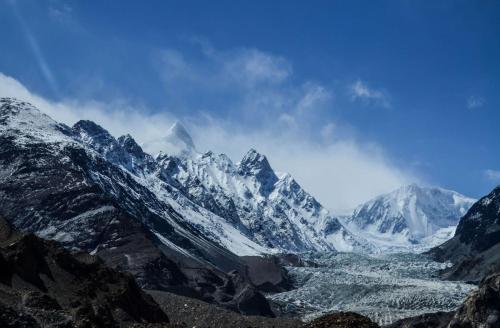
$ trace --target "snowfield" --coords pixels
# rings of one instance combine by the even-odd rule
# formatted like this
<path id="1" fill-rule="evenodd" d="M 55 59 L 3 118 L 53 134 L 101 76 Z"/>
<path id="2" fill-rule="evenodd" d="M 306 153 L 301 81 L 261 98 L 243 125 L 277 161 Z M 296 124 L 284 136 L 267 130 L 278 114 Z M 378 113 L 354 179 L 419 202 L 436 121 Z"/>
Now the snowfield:
<path id="1" fill-rule="evenodd" d="M 268 296 L 273 301 L 279 304 L 281 309 L 286 312 L 300 314 L 305 320 L 311 320 L 323 314 L 333 311 L 354 311 L 365 315 L 382 325 L 389 324 L 399 319 L 425 313 L 440 311 L 450 311 L 456 309 L 466 296 L 475 286 L 460 282 L 442 281 L 436 276 L 439 270 L 445 268 L 447 264 L 433 262 L 424 256 L 412 253 L 383 255 L 366 255 L 350 253 L 308 253 L 301 256 L 319 265 L 316 267 L 287 267 L 289 273 L 296 282 L 297 289 Z"/>

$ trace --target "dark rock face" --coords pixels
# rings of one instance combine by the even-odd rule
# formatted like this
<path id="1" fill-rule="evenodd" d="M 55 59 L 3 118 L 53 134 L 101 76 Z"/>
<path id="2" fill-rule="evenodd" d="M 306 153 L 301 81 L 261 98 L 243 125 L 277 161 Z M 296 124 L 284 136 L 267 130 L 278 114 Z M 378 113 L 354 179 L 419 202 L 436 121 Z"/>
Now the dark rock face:
<path id="1" fill-rule="evenodd" d="M 210 239 L 194 225 L 190 224 L 166 202 L 161 200 L 150 190 L 138 182 L 131 172 L 149 170 L 153 159 L 142 151 L 135 141 L 127 136 L 116 140 L 103 128 L 90 121 L 81 121 L 72 128 L 56 123 L 28 104 L 3 97 L 0 101 L 0 215 L 8 220 L 15 228 L 25 232 L 32 232 L 44 238 L 57 240 L 66 248 L 73 251 L 82 251 L 98 255 L 111 267 L 132 273 L 141 287 L 171 291 L 216 303 L 236 311 L 240 308 L 252 313 L 248 305 L 239 307 L 239 303 L 261 296 L 245 275 L 245 265 L 237 256 Z M 272 315 L 267 302 L 262 298 L 261 314 Z M 237 269 L 242 276 L 235 281 L 227 272 Z M 27 277 L 37 286 L 41 286 L 35 277 Z M 0 230 L 0 235 L 8 232 Z M 162 241 L 158 235 L 169 242 Z"/>
<path id="2" fill-rule="evenodd" d="M 168 315 L 171 323 L 184 327 L 211 328 L 299 328 L 304 324 L 300 320 L 292 318 L 273 318 L 258 316 L 245 316 L 211 304 L 197 300 L 161 291 L 147 291 Z"/>
<path id="3" fill-rule="evenodd" d="M 0 241 L 1 278 L 0 283 L 0 306 L 3 310 L 0 316 L 0 327 L 71 327 L 114 327 L 126 322 L 168 323 L 168 318 L 152 298 L 142 291 L 131 276 L 106 267 L 100 259 L 83 253 L 72 255 L 56 242 L 43 240 L 31 234 L 29 235 L 14 235 Z M 3 227 L 5 223 L 0 222 Z"/>
<path id="4" fill-rule="evenodd" d="M 425 314 L 418 316 L 400 320 L 390 325 L 386 328 L 446 328 L 453 317 L 454 313 L 452 312 L 439 312 L 435 313 L 431 313 Z"/>
<path id="5" fill-rule="evenodd" d="M 273 185 L 275 184 L 278 178 L 272 169 L 266 157 L 253 149 L 251 149 L 243 158 L 240 164 L 240 174 L 244 176 L 251 175 L 255 176 L 260 184 L 260 188 L 259 190 L 262 195 L 268 195 L 272 190 Z"/>
<path id="6" fill-rule="evenodd" d="M 292 282 L 286 271 L 283 267 L 281 258 L 277 256 L 269 256 L 263 257 L 251 256 L 247 256 L 242 258 L 247 267 L 247 275 L 254 285 L 261 291 L 269 293 L 275 293 L 290 290 L 293 288 Z"/>
<path id="7" fill-rule="evenodd" d="M 484 277 L 495 272 L 500 272 L 500 187 L 497 187 L 488 195 L 476 202 L 461 220 L 457 228 L 455 236 L 447 242 L 429 251 L 428 254 L 435 259 L 439 261 L 450 261 L 454 264 L 451 268 L 444 271 L 443 276 L 449 279 L 456 279 L 474 281 L 479 281 Z"/>
<path id="8" fill-rule="evenodd" d="M 460 308 L 455 313 L 448 327 L 453 328 L 479 327 L 483 328 L 495 328 L 500 327 L 500 274 L 495 274 L 484 279 L 481 283 L 478 290 L 475 291 L 469 295 Z"/>
<path id="9" fill-rule="evenodd" d="M 0 327 L 11 328 L 36 328 L 40 327 L 37 321 L 30 315 L 24 313 L 20 313 L 17 311 L 0 303 Z"/>
<path id="10" fill-rule="evenodd" d="M 326 315 L 314 320 L 311 322 L 303 326 L 303 328 L 378 328 L 379 326 L 368 318 L 359 314 L 351 312 L 340 312 Z"/>

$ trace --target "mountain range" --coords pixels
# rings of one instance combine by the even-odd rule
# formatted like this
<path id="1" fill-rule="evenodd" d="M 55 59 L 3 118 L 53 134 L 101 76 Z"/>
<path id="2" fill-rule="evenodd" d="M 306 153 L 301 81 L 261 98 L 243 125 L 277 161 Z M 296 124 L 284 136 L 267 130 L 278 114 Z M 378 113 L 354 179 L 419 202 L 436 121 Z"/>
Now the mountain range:
<path id="1" fill-rule="evenodd" d="M 290 174 L 274 172 L 266 156 L 251 148 L 239 163 L 233 163 L 228 156 L 211 152 L 199 153 L 187 130 L 178 122 L 173 125 L 162 142 L 168 150 L 153 156 L 144 152 L 132 136 L 126 135 L 115 139 L 108 131 L 91 121 L 79 121 L 72 128 L 58 123 L 26 103 L 6 98 L 2 100 L 2 137 L 9 137 L 11 144 L 25 148 L 35 144 L 41 145 L 45 155 L 54 155 L 59 160 L 71 161 L 71 157 L 63 152 L 70 149 L 87 154 L 89 162 L 84 168 L 80 166 L 94 183 L 116 200 L 124 204 L 128 213 L 145 210 L 167 220 L 180 235 L 191 242 L 202 234 L 205 239 L 238 255 L 255 255 L 264 253 L 318 251 L 349 251 L 372 252 L 398 247 L 410 249 L 416 244 L 436 245 L 434 240 L 443 241 L 450 238 L 459 219 L 475 200 L 452 191 L 409 185 L 360 205 L 349 218 L 336 218 L 298 183 Z M 36 232 L 45 237 L 68 243 L 77 248 L 78 239 L 86 239 L 67 228 L 38 224 Z M 189 257 L 200 257 L 181 243 L 173 244 L 157 227 L 148 230 L 165 245 Z M 105 206 L 83 214 L 92 216 L 112 211 L 113 207 Z M 96 244 L 92 253 L 107 245 Z M 194 228 L 196 236 L 190 235 Z"/>
<path id="2" fill-rule="evenodd" d="M 110 268 L 131 273 L 141 288 L 171 292 L 209 302 L 243 314 L 274 316 L 276 311 L 260 292 L 279 291 L 290 287 L 287 275 L 280 265 L 298 265 L 290 253 L 315 252 L 420 252 L 433 248 L 427 253 L 438 261 L 450 261 L 452 265 L 443 271 L 443 277 L 476 281 L 491 273 L 498 272 L 499 218 L 499 188 L 478 201 L 450 190 L 411 184 L 360 205 L 350 216 L 336 217 L 301 186 L 290 174 L 275 172 L 265 155 L 251 148 L 237 164 L 225 155 L 198 151 L 192 138 L 180 123 L 175 123 L 160 142 L 166 149 L 154 156 L 145 152 L 131 135 L 115 137 L 93 121 L 80 121 L 70 127 L 55 121 L 30 104 L 13 98 L 0 98 L 0 218 L 5 218 L 14 229 L 56 241 L 73 253 L 82 251 L 101 257 Z"/>

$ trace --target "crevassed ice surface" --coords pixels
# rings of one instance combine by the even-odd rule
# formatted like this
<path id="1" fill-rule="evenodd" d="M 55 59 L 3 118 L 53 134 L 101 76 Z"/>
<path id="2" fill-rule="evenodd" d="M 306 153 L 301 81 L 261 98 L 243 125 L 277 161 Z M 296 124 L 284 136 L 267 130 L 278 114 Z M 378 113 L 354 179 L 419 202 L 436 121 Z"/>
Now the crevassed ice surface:
<path id="1" fill-rule="evenodd" d="M 316 263 L 320 267 L 287 267 L 289 273 L 296 282 L 298 288 L 291 291 L 267 296 L 276 302 L 284 311 L 301 315 L 304 319 L 309 320 L 331 311 L 354 311 L 365 315 L 382 325 L 391 323 L 399 319 L 430 312 L 455 310 L 475 286 L 461 282 L 443 281 L 436 276 L 439 270 L 445 268 L 446 264 L 434 262 L 420 254 L 392 254 L 375 256 L 350 253 L 306 253 L 303 257 Z"/>

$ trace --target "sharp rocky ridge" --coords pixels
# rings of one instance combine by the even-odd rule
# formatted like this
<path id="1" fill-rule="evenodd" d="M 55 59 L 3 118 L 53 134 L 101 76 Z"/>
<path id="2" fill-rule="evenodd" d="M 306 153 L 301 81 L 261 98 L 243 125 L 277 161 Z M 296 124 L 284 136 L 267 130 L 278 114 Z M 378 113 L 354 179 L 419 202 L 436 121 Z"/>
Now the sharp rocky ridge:
<path id="1" fill-rule="evenodd" d="M 84 251 L 100 256 L 112 267 L 132 273 L 143 288 L 165 290 L 215 303 L 244 314 L 272 315 L 269 305 L 246 274 L 245 263 L 238 255 L 260 254 L 269 251 L 247 237 L 230 224 L 184 197 L 177 189 L 160 178 L 160 169 L 155 159 L 143 151 L 129 135 L 116 139 L 100 126 L 90 121 L 81 121 L 71 127 L 56 122 L 28 103 L 10 98 L 1 98 L 0 103 L 0 210 L 0 215 L 17 229 L 26 232 L 32 232 L 43 238 L 55 240 L 71 251 Z"/>
<path id="2" fill-rule="evenodd" d="M 130 134 L 115 139 L 106 129 L 91 121 L 79 121 L 72 128 L 56 122 L 26 102 L 4 97 L 1 101 L 0 132 L 6 145 L 14 149 L 9 154 L 14 162 L 22 160 L 22 151 L 34 146 L 37 152 L 71 171 L 69 175 L 79 173 L 79 186 L 99 189 L 111 203 L 92 209 L 92 213 L 83 209 L 67 215 L 64 222 L 57 222 L 52 214 L 33 206 L 26 208 L 26 214 L 36 214 L 38 222 L 16 217 L 20 227 L 67 244 L 74 248 L 89 248 L 91 243 L 94 252 L 109 248 L 109 244 L 94 237 L 92 243 L 85 242 L 87 236 L 78 232 L 77 226 L 88 217 L 105 216 L 108 211 L 122 211 L 131 217 L 164 248 L 193 259 L 216 263 L 228 252 L 237 255 L 254 255 L 277 252 L 344 251 L 377 252 L 390 249 L 386 244 L 395 244 L 409 250 L 416 244 L 450 238 L 461 214 L 471 206 L 473 200 L 454 192 L 411 185 L 362 205 L 348 219 L 340 219 L 330 213 L 289 174 L 274 172 L 266 156 L 251 148 L 239 163 L 233 163 L 228 156 L 211 152 L 199 153 L 186 128 L 178 121 L 171 127 L 162 141 L 165 150 L 154 157 L 146 153 Z M 48 169 L 27 156 L 21 165 L 33 164 L 28 170 Z M 12 163 L 3 165 L 3 172 L 10 172 L 14 168 Z M 44 181 L 48 191 L 55 187 Z M 64 190 L 68 181 L 59 186 Z M 215 252 L 206 245 L 218 248 Z"/>

